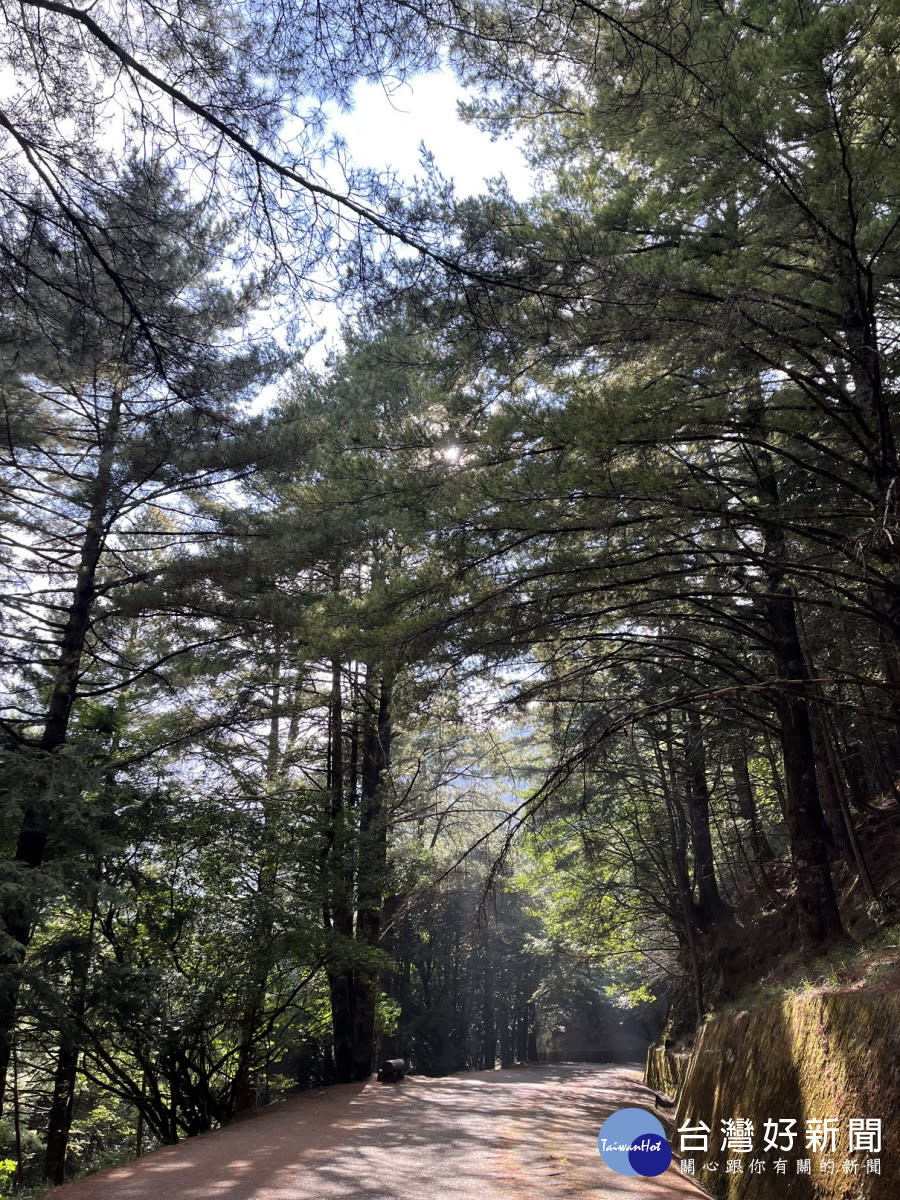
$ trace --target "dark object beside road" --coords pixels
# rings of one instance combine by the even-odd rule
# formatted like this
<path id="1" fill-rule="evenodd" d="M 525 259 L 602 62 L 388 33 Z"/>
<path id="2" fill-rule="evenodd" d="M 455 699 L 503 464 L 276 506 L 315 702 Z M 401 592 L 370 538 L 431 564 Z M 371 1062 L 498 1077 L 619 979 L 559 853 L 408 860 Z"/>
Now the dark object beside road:
<path id="1" fill-rule="evenodd" d="M 396 1058 L 383 1061 L 377 1072 L 377 1081 L 384 1083 L 389 1083 L 396 1082 L 404 1078 L 406 1071 L 406 1064 L 404 1059 L 400 1058 Z"/>

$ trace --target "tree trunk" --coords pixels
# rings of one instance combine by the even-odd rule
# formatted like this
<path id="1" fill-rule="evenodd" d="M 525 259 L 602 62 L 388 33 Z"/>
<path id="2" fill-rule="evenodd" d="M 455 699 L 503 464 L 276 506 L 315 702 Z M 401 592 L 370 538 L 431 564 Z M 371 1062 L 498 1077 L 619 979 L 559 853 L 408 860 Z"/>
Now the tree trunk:
<path id="1" fill-rule="evenodd" d="M 511 1067 L 514 1061 L 512 1033 L 510 1029 L 510 1015 L 506 1003 L 501 1003 L 498 1012 L 498 1024 L 501 1067 L 506 1068 Z"/>
<path id="2" fill-rule="evenodd" d="M 58 1052 L 49 1116 L 44 1168 L 44 1179 L 55 1185 L 64 1184 L 66 1176 L 66 1158 L 73 1111 L 74 1094 L 80 1049 L 75 1039 L 68 1034 L 63 1034 Z"/>
<path id="3" fill-rule="evenodd" d="M 92 609 L 96 596 L 96 577 L 104 547 L 112 486 L 112 472 L 120 421 L 122 396 L 115 390 L 99 445 L 99 455 L 90 510 L 82 541 L 78 571 L 63 630 L 39 746 L 45 779 L 37 785 L 34 797 L 25 805 L 15 852 L 15 862 L 31 872 L 43 866 L 55 807 L 55 783 L 52 756 L 65 743 L 76 694 Z M 10 939 L 0 956 L 0 1113 L 2 1108 L 18 999 L 20 972 L 33 931 L 34 907 L 25 891 L 4 889 L 5 900 L 0 911 L 0 931 Z"/>
<path id="4" fill-rule="evenodd" d="M 360 811 L 359 816 L 356 939 L 365 946 L 377 947 L 380 941 L 387 855 L 387 817 L 383 788 L 386 771 L 390 761 L 392 680 L 388 669 L 383 667 L 376 684 L 376 669 L 367 669 L 363 722 Z M 361 966 L 355 970 L 355 1019 L 353 1065 L 353 1079 L 365 1079 L 371 1074 L 375 1039 L 375 1020 L 380 972 L 377 966 Z"/>
<path id="5" fill-rule="evenodd" d="M 326 823 L 326 840 L 323 865 L 324 922 L 333 937 L 332 954 L 334 960 L 327 970 L 330 997 L 336 1082 L 349 1082 L 353 1076 L 354 1002 L 352 968 L 346 962 L 353 936 L 353 858 L 349 835 L 343 764 L 343 703 L 341 687 L 341 663 L 335 659 L 332 664 L 331 694 L 329 708 L 327 793 L 329 806 Z"/>
<path id="6" fill-rule="evenodd" d="M 842 936 L 844 932 L 834 892 L 827 852 L 829 833 L 819 797 L 812 733 L 808 705 L 807 682 L 808 676 L 797 631 L 793 599 L 780 585 L 779 572 L 770 572 L 773 591 L 765 605 L 772 635 L 777 680 L 783 681 L 776 694 L 776 707 L 780 721 L 786 793 L 786 820 L 790 837 L 801 932 L 808 944 L 814 946 Z"/>
<path id="7" fill-rule="evenodd" d="M 728 910 L 722 898 L 717 885 L 710 827 L 709 794 L 706 772 L 706 756 L 700 714 L 694 709 L 689 709 L 687 715 L 685 749 L 687 785 L 685 790 L 689 816 L 694 865 L 694 878 L 697 891 L 697 920 L 702 931 L 707 933 Z"/>
<path id="8" fill-rule="evenodd" d="M 785 815 L 797 888 L 797 907 L 801 934 L 808 945 L 815 946 L 845 935 L 833 887 L 827 851 L 829 833 L 819 795 L 809 708 L 809 675 L 799 635 L 794 596 L 787 575 L 787 553 L 784 531 L 780 518 L 780 494 L 775 466 L 770 451 L 757 447 L 753 458 L 765 514 L 759 521 L 764 538 L 762 567 L 768 588 L 762 607 L 768 626 L 776 682 L 775 705 L 779 720 L 785 785 Z M 761 396 L 747 415 L 763 441 L 763 410 Z"/>
<path id="9" fill-rule="evenodd" d="M 270 969 L 269 947 L 273 930 L 278 874 L 278 861 L 268 850 L 257 875 L 256 903 L 257 907 L 251 939 L 256 951 L 251 963 L 243 1012 L 239 1024 L 239 1043 L 237 1049 L 237 1064 L 232 1085 L 233 1109 L 236 1113 L 253 1108 L 256 1102 L 256 1086 L 253 1079 L 254 1069 L 257 1065 L 257 1036 L 265 1011 L 266 992 Z M 269 828 L 272 818 L 270 807 L 272 794 L 282 779 L 281 720 L 281 678 L 282 648 L 276 641 L 265 780 L 266 787 L 262 804 L 263 826 Z"/>
<path id="10" fill-rule="evenodd" d="M 485 963 L 483 975 L 482 1019 L 481 1057 L 483 1069 L 492 1070 L 496 1066 L 497 1044 L 497 1034 L 494 1007 L 494 974 L 491 962 L 488 958 Z"/>
<path id="11" fill-rule="evenodd" d="M 335 1082 L 351 1082 L 354 1078 L 354 1040 L 356 1028 L 355 1015 L 353 973 L 351 967 L 335 971 L 328 970 L 328 978 L 334 1048 Z"/>
<path id="12" fill-rule="evenodd" d="M 331 809 L 326 871 L 327 904 L 326 919 L 336 937 L 335 952 L 338 960 L 328 972 L 335 1054 L 336 1079 L 341 1083 L 365 1079 L 372 1073 L 380 967 L 367 960 L 366 948 L 379 947 L 387 852 L 387 816 L 383 791 L 384 779 L 390 761 L 392 672 L 386 667 L 369 666 L 363 687 L 362 710 L 354 724 L 351 751 L 353 785 L 359 780 L 358 812 L 350 813 L 340 746 L 342 731 L 339 665 L 333 667 L 331 717 L 329 787 Z M 363 948 L 363 954 L 354 953 L 353 943 Z"/>
<path id="13" fill-rule="evenodd" d="M 56 1186 L 65 1183 L 67 1150 L 72 1121 L 78 1062 L 81 1046 L 80 1029 L 83 1023 L 86 1009 L 88 979 L 93 951 L 94 932 L 97 914 L 97 899 L 95 894 L 86 943 L 72 954 L 70 994 L 73 998 L 69 1012 L 62 1026 L 55 1070 L 53 1092 L 50 1106 L 44 1168 L 44 1178 Z"/>
<path id="14" fill-rule="evenodd" d="M 749 827 L 754 860 L 757 864 L 762 865 L 772 860 L 774 855 L 760 823 L 748 766 L 746 743 L 742 737 L 740 744 L 734 745 L 730 758 L 730 762 L 740 817 Z"/>
<path id="15" fill-rule="evenodd" d="M 683 815 L 677 807 L 677 799 L 672 793 L 658 742 L 654 742 L 654 751 L 667 813 L 667 831 L 672 874 L 682 918 L 680 943 L 687 956 L 691 979 L 694 1010 L 698 1028 L 702 1022 L 704 1009 L 704 994 L 700 953 L 698 944 L 697 913 L 691 890 L 685 854 L 685 832 Z M 670 757 L 672 753 L 671 715 L 666 715 L 667 741 Z"/>

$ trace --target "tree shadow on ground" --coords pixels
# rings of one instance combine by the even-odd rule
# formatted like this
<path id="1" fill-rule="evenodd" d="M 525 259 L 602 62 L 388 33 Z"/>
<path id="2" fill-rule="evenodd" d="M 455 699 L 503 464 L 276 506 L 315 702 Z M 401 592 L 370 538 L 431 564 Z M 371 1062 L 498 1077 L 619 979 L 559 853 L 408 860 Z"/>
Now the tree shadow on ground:
<path id="1" fill-rule="evenodd" d="M 637 1068 L 561 1065 L 464 1074 L 442 1079 L 408 1078 L 397 1085 L 341 1085 L 286 1101 L 221 1130 L 160 1150 L 127 1166 L 99 1174 L 53 1193 L 62 1200 L 309 1200 L 352 1200 L 506 1200 L 512 1198 L 595 1196 L 608 1200 L 637 1196 L 650 1200 L 679 1194 L 655 1181 L 618 1176 L 604 1167 L 597 1150 L 597 1135 L 605 1117 L 617 1107 L 652 1105 L 652 1095 L 642 1086 Z"/>

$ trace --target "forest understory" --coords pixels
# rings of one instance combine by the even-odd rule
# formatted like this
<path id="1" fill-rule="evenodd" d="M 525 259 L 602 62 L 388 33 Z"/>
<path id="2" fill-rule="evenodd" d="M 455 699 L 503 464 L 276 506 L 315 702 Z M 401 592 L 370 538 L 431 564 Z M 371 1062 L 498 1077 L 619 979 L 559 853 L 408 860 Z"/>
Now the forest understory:
<path id="1" fill-rule="evenodd" d="M 900 990 L 900 811 L 895 798 L 875 802 L 857 826 L 858 850 L 866 863 L 877 901 L 867 891 L 855 863 L 833 862 L 833 870 L 838 903 L 847 934 L 810 953 L 794 928 L 795 889 L 789 860 L 773 859 L 766 866 L 763 886 L 748 877 L 741 881 L 733 899 L 734 914 L 715 930 L 705 950 L 704 977 L 708 982 L 704 1008 L 707 1015 L 733 1012 L 817 991 L 853 992 L 868 989 L 892 991 Z M 678 1048 L 692 1044 L 696 1028 L 686 979 L 675 997 L 671 997 L 665 1033 L 666 1044 Z"/>

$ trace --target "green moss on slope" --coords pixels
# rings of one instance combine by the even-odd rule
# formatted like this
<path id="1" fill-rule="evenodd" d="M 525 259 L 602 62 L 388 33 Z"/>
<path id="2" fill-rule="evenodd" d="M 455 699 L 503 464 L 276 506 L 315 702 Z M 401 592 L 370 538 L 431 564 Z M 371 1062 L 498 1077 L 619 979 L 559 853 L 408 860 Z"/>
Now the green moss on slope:
<path id="1" fill-rule="evenodd" d="M 683 1157 L 694 1157 L 698 1178 L 720 1200 L 894 1200 L 900 1191 L 900 995 L 895 991 L 809 994 L 710 1021 L 698 1036 L 677 1108 L 676 1128 L 705 1122 L 711 1129 L 708 1153 L 686 1150 Z M 849 1120 L 881 1118 L 882 1144 L 879 1155 L 848 1151 Z M 753 1151 L 742 1154 L 723 1146 L 722 1123 L 740 1117 L 753 1123 Z M 795 1119 L 797 1137 L 792 1149 L 763 1151 L 765 1121 Z M 834 1154 L 806 1147 L 806 1121 L 836 1120 L 837 1134 Z M 879 1158 L 881 1175 L 866 1174 L 866 1158 Z M 796 1159 L 810 1159 L 811 1174 L 797 1174 Z M 787 1159 L 785 1174 L 775 1174 L 775 1161 Z M 843 1170 L 844 1161 L 856 1163 L 856 1174 Z M 763 1169 L 749 1170 L 753 1159 L 765 1164 Z M 727 1170 L 728 1161 L 740 1163 L 741 1170 Z"/>

